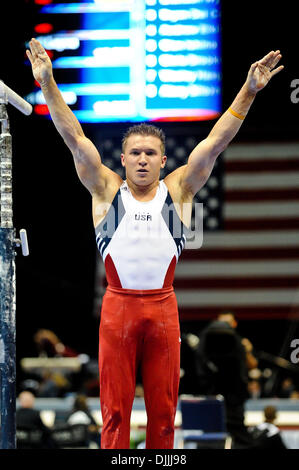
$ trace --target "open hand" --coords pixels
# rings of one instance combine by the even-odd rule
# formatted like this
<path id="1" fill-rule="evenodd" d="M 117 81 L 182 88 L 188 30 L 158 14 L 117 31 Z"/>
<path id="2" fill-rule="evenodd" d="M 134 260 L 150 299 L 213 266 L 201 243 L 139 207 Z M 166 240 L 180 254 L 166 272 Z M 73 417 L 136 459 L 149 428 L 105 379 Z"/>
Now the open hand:
<path id="1" fill-rule="evenodd" d="M 276 67 L 282 56 L 279 50 L 275 51 L 270 52 L 260 60 L 251 65 L 247 78 L 246 83 L 250 92 L 256 93 L 264 88 L 273 76 L 280 72 L 284 67 L 283 65 Z"/>
<path id="2" fill-rule="evenodd" d="M 47 53 L 43 47 L 40 42 L 33 38 L 30 42 L 30 51 L 26 50 L 27 57 L 30 61 L 34 78 L 42 85 L 46 85 L 52 77 L 52 64 L 50 59 Z"/>

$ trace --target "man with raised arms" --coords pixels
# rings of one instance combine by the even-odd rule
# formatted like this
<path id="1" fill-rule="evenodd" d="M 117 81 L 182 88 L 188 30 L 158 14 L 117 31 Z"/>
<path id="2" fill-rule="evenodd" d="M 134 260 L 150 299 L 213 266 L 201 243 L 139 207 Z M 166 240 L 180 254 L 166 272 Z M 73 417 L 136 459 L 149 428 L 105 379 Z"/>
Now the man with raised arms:
<path id="1" fill-rule="evenodd" d="M 272 51 L 251 66 L 244 84 L 228 110 L 223 113 L 206 138 L 195 147 L 185 164 L 179 167 L 160 180 L 160 169 L 165 167 L 167 158 L 165 154 L 165 137 L 162 131 L 154 126 L 142 124 L 129 128 L 123 139 L 123 146 L 120 158 L 126 173 L 125 181 L 116 173 L 103 164 L 97 148 L 85 135 L 79 122 L 65 102 L 54 80 L 51 61 L 43 47 L 36 39 L 32 39 L 27 54 L 32 66 L 34 78 L 39 82 L 55 126 L 72 153 L 79 179 L 92 195 L 92 209 L 97 244 L 105 265 L 108 286 L 103 299 L 101 314 L 99 348 L 100 396 L 103 425 L 101 439 L 101 448 L 130 448 L 130 419 L 135 390 L 137 366 L 141 370 L 147 416 L 146 448 L 166 449 L 173 448 L 174 436 L 174 424 L 178 395 L 180 371 L 180 333 L 177 304 L 172 285 L 175 267 L 186 240 L 185 229 L 190 224 L 192 199 L 209 178 L 216 159 L 226 148 L 237 133 L 256 96 L 284 66 L 276 66 L 281 58 L 280 51 Z M 167 216 L 167 209 L 173 202 L 176 208 L 172 218 Z M 173 229 L 179 223 L 182 231 L 175 235 Z M 106 232 L 113 217 L 113 230 Z M 189 203 L 190 210 L 186 211 L 185 206 Z"/>

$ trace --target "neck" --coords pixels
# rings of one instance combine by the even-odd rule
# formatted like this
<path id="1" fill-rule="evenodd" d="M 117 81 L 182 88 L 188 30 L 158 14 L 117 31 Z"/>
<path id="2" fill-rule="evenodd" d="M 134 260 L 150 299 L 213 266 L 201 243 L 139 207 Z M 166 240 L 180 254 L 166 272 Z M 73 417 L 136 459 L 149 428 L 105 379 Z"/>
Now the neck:
<path id="1" fill-rule="evenodd" d="M 151 200 L 155 196 L 157 188 L 159 185 L 159 180 L 153 181 L 151 184 L 143 186 L 139 185 L 136 185 L 134 182 L 127 178 L 127 183 L 132 194 L 135 198 L 141 201 L 147 201 Z"/>

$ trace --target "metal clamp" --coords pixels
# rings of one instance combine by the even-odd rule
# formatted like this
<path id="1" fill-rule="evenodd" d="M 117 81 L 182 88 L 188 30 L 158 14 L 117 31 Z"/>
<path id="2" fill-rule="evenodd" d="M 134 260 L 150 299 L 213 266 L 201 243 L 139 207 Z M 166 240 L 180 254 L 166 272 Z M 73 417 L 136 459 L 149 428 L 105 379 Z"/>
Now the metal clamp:
<path id="1" fill-rule="evenodd" d="M 15 239 L 14 242 L 16 247 L 20 247 L 21 246 L 23 256 L 27 256 L 29 255 L 29 251 L 28 242 L 27 233 L 25 229 L 21 229 L 20 232 L 20 239 Z"/>

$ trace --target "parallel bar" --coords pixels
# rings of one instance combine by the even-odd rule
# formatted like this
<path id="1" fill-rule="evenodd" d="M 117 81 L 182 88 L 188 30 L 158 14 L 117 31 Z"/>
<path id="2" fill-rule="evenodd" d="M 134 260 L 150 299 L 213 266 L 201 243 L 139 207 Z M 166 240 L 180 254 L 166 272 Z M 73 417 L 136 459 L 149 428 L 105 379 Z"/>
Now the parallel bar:
<path id="1" fill-rule="evenodd" d="M 21 112 L 26 115 L 30 115 L 32 112 L 32 108 L 31 104 L 24 100 L 21 96 L 16 93 L 10 88 L 2 81 L 0 79 L 0 98 L 3 100 L 7 101 L 11 104 Z"/>

